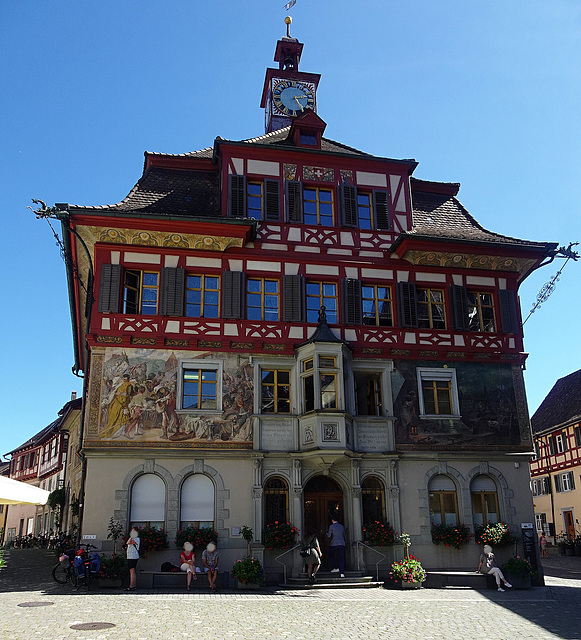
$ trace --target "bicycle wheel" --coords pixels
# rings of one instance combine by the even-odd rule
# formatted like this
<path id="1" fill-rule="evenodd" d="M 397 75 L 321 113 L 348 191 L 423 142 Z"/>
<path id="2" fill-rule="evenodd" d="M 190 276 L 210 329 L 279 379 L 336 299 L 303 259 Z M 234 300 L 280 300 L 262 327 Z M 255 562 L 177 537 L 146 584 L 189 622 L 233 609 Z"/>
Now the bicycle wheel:
<path id="1" fill-rule="evenodd" d="M 55 581 L 59 584 L 66 584 L 69 577 L 69 570 L 68 566 L 64 563 L 58 563 L 54 568 L 52 572 L 52 576 Z"/>

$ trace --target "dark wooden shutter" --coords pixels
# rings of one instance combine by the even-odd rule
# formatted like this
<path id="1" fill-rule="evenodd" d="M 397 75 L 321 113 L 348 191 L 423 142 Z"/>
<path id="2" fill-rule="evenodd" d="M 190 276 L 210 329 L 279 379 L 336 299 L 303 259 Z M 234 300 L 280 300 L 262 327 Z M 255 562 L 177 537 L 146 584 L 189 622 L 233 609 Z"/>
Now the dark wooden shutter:
<path id="1" fill-rule="evenodd" d="M 280 183 L 278 180 L 270 179 L 265 179 L 264 184 L 264 192 L 265 196 L 264 207 L 264 219 L 267 221 L 280 221 Z"/>
<path id="2" fill-rule="evenodd" d="M 340 218 L 342 226 L 352 227 L 356 227 L 358 223 L 357 208 L 357 190 L 355 186 L 345 183 L 339 184 L 339 196 Z"/>
<path id="3" fill-rule="evenodd" d="M 302 223 L 303 219 L 302 192 L 302 186 L 300 182 L 296 181 L 286 181 L 285 185 L 286 199 L 286 216 L 288 222 L 293 222 Z"/>
<path id="4" fill-rule="evenodd" d="M 87 293 L 85 305 L 85 317 L 89 318 L 94 300 L 94 294 L 93 290 L 94 284 L 94 278 L 92 269 L 88 270 L 87 283 Z"/>
<path id="5" fill-rule="evenodd" d="M 175 316 L 179 317 L 184 315 L 185 281 L 185 269 L 181 268 L 167 267 L 161 269 L 160 288 L 160 314 L 167 316 Z"/>
<path id="6" fill-rule="evenodd" d="M 243 315 L 244 283 L 244 273 L 236 271 L 224 271 L 222 278 L 222 317 L 228 319 L 241 319 Z"/>
<path id="7" fill-rule="evenodd" d="M 228 175 L 228 215 L 231 217 L 246 217 L 246 178 L 242 175 Z"/>
<path id="8" fill-rule="evenodd" d="M 560 475 L 556 475 L 554 476 L 555 484 L 555 488 L 556 492 L 561 492 L 562 490 L 561 477 Z"/>
<path id="9" fill-rule="evenodd" d="M 454 329 L 463 331 L 468 330 L 469 326 L 467 290 L 463 286 L 457 285 L 451 285 L 450 288 L 451 315 Z"/>
<path id="10" fill-rule="evenodd" d="M 549 451 L 550 455 L 555 455 L 556 448 L 554 438 L 551 434 L 548 438 Z"/>
<path id="11" fill-rule="evenodd" d="M 417 327 L 418 323 L 416 286 L 414 283 L 402 282 L 398 282 L 396 290 L 397 292 L 398 314 L 399 324 L 402 327 Z"/>
<path id="12" fill-rule="evenodd" d="M 102 312 L 119 313 L 121 284 L 121 276 L 122 270 L 121 265 L 107 264 L 103 264 L 101 267 L 100 287 L 99 294 L 98 311 Z"/>
<path id="13" fill-rule="evenodd" d="M 283 321 L 290 322 L 305 322 L 305 290 L 304 277 L 299 275 L 284 275 L 283 280 Z"/>
<path id="14" fill-rule="evenodd" d="M 569 448 L 568 441 L 567 431 L 563 431 L 561 435 L 563 444 L 563 452 L 568 451 Z"/>
<path id="15" fill-rule="evenodd" d="M 575 485 L 574 474 L 571 470 L 569 473 L 568 471 L 569 477 L 569 481 L 571 490 L 573 490 L 575 489 Z"/>
<path id="16" fill-rule="evenodd" d="M 375 216 L 375 224 L 377 230 L 389 230 L 390 227 L 389 222 L 389 200 L 387 191 L 377 190 L 373 190 L 373 204 Z"/>
<path id="17" fill-rule="evenodd" d="M 544 477 L 543 479 L 542 477 L 542 488 L 543 494 L 547 495 L 548 494 L 550 493 L 550 480 L 548 477 Z"/>
<path id="18" fill-rule="evenodd" d="M 508 333 L 517 333 L 519 330 L 519 320 L 517 306 L 516 295 L 514 291 L 510 290 L 499 290 L 498 293 L 501 321 L 501 327 L 503 332 Z"/>
<path id="19" fill-rule="evenodd" d="M 343 324 L 360 325 L 363 323 L 362 316 L 362 285 L 361 280 L 346 278 L 342 280 L 342 294 Z"/>

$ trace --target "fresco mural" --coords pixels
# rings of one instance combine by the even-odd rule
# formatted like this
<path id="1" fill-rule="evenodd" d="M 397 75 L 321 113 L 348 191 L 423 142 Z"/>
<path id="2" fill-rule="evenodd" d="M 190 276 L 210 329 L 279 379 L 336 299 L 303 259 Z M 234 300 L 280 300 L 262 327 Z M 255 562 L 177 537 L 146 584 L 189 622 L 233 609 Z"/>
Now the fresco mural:
<path id="1" fill-rule="evenodd" d="M 510 365 L 484 366 L 474 363 L 455 363 L 461 418 L 436 420 L 420 418 L 416 367 L 442 368 L 447 363 L 398 361 L 392 376 L 392 386 L 394 397 L 394 413 L 396 417 L 396 443 L 403 448 L 439 448 L 446 447 L 463 448 L 521 445 L 519 424 L 512 371 Z"/>
<path id="2" fill-rule="evenodd" d="M 225 354 L 222 381 L 222 412 L 188 412 L 180 411 L 177 397 L 178 385 L 179 358 L 190 361 L 199 361 L 202 368 L 204 360 L 211 357 L 215 363 L 215 354 L 191 352 L 169 352 L 162 350 L 130 349 L 110 349 L 106 355 L 103 366 L 103 385 L 101 398 L 99 436 L 101 440 L 132 442 L 150 442 L 154 441 L 199 443 L 205 446 L 214 443 L 252 443 L 253 381 L 253 370 L 247 359 Z"/>

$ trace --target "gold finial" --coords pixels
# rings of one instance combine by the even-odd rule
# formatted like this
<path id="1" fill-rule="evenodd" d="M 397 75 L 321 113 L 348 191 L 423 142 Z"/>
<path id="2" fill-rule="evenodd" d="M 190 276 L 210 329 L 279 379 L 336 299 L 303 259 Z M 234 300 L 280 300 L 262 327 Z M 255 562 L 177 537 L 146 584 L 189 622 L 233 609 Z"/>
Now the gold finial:
<path id="1" fill-rule="evenodd" d="M 289 15 L 287 15 L 284 20 L 284 21 L 287 26 L 287 37 L 290 38 L 290 26 L 292 22 L 292 17 Z"/>

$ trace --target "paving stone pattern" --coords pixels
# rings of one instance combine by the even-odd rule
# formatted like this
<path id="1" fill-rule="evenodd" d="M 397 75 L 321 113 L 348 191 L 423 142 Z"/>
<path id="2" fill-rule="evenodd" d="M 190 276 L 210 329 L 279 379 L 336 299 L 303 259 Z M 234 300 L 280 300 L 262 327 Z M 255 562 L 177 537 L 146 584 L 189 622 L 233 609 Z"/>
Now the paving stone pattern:
<path id="1" fill-rule="evenodd" d="M 5 640 L 64 640 L 84 638 L 88 640 L 227 639 L 248 640 L 253 639 L 340 640 L 386 638 L 436 640 L 453 638 L 470 640 L 581 639 L 581 558 L 551 556 L 544 564 L 547 586 L 502 593 L 459 588 L 401 591 L 381 588 L 368 590 L 355 589 L 294 591 L 264 589 L 259 592 L 220 591 L 216 594 L 201 589 L 188 593 L 184 588 L 145 590 L 129 593 L 120 590 L 74 591 L 69 585 L 59 586 L 52 581 L 51 571 L 56 561 L 52 552 L 33 549 L 6 552 L 7 567 L 0 572 L 0 639 Z M 70 627 L 88 623 L 112 623 L 114 628 L 75 630 Z M 48 606 L 18 607 L 24 602 L 53 602 Z"/>

